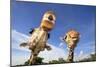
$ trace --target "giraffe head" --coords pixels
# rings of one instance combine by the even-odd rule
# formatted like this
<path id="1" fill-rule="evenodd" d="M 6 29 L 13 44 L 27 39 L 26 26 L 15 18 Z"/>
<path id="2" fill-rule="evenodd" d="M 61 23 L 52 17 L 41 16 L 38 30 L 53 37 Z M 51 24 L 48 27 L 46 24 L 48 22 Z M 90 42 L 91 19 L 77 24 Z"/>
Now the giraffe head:
<path id="1" fill-rule="evenodd" d="M 71 48 L 75 48 L 79 40 L 79 34 L 80 36 L 79 32 L 78 32 L 74 30 L 69 30 L 71 31 L 67 32 L 65 38 L 64 37 L 66 44 L 67 42 L 68 47 Z"/>
<path id="2" fill-rule="evenodd" d="M 47 11 L 43 16 L 40 27 L 47 31 L 48 31 L 52 30 L 55 24 L 56 17 L 53 11 Z"/>

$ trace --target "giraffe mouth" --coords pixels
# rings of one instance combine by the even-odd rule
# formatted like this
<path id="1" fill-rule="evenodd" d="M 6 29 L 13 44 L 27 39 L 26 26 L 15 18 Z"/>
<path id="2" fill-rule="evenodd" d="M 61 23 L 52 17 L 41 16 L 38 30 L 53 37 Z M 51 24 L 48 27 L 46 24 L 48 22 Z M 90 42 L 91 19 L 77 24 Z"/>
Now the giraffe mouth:
<path id="1" fill-rule="evenodd" d="M 44 30 L 48 30 L 49 31 L 53 29 L 54 25 L 55 24 L 47 20 L 43 20 L 41 24 L 41 26 Z"/>

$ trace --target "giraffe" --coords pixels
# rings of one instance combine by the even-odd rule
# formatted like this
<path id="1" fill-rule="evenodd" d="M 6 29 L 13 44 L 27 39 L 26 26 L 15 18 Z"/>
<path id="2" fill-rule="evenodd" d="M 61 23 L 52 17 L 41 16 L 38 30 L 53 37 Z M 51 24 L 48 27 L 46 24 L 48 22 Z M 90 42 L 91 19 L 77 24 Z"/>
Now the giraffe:
<path id="1" fill-rule="evenodd" d="M 29 61 L 29 65 L 34 64 L 36 64 L 36 59 L 38 55 L 42 50 L 43 52 L 46 47 L 47 50 L 51 50 L 51 48 L 48 44 L 47 46 L 47 40 L 49 39 L 50 35 L 50 33 L 49 32 L 54 28 L 56 17 L 53 11 L 48 11 L 44 13 L 40 26 L 37 28 L 32 29 L 32 31 L 28 32 L 32 35 L 31 36 L 28 41 L 29 42 L 23 43 L 21 43 L 20 46 L 28 46 L 31 51 L 31 55 L 28 61 Z"/>
<path id="2" fill-rule="evenodd" d="M 80 38 L 79 35 L 80 35 L 79 32 L 76 31 L 72 29 L 73 30 L 68 31 L 64 37 L 63 39 L 66 43 L 68 47 L 69 54 L 68 55 L 67 62 L 73 62 L 74 54 L 74 50 L 77 45 L 77 43 L 78 43 Z"/>

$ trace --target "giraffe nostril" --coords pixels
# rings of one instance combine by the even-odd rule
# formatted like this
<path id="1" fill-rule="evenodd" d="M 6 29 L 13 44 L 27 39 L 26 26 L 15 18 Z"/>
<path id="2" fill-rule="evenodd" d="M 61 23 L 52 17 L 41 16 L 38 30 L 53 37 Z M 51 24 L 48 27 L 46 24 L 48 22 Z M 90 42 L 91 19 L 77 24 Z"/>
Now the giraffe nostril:
<path id="1" fill-rule="evenodd" d="M 53 16 L 51 15 L 47 18 L 51 21 L 53 20 Z"/>

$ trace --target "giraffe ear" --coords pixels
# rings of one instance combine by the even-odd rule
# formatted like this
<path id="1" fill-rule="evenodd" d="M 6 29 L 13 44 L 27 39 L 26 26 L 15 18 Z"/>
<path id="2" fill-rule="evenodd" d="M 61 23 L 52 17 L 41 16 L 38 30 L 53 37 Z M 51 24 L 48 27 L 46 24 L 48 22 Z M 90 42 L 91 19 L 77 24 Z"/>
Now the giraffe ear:
<path id="1" fill-rule="evenodd" d="M 20 44 L 20 47 L 24 47 L 28 45 L 26 42 L 24 42 Z"/>
<path id="2" fill-rule="evenodd" d="M 48 33 L 48 40 L 50 37 L 50 33 Z"/>
<path id="3" fill-rule="evenodd" d="M 30 29 L 32 30 L 28 33 L 32 34 L 34 31 L 34 29 Z"/>
<path id="4" fill-rule="evenodd" d="M 64 38 L 65 40 L 67 38 L 67 34 Z"/>

